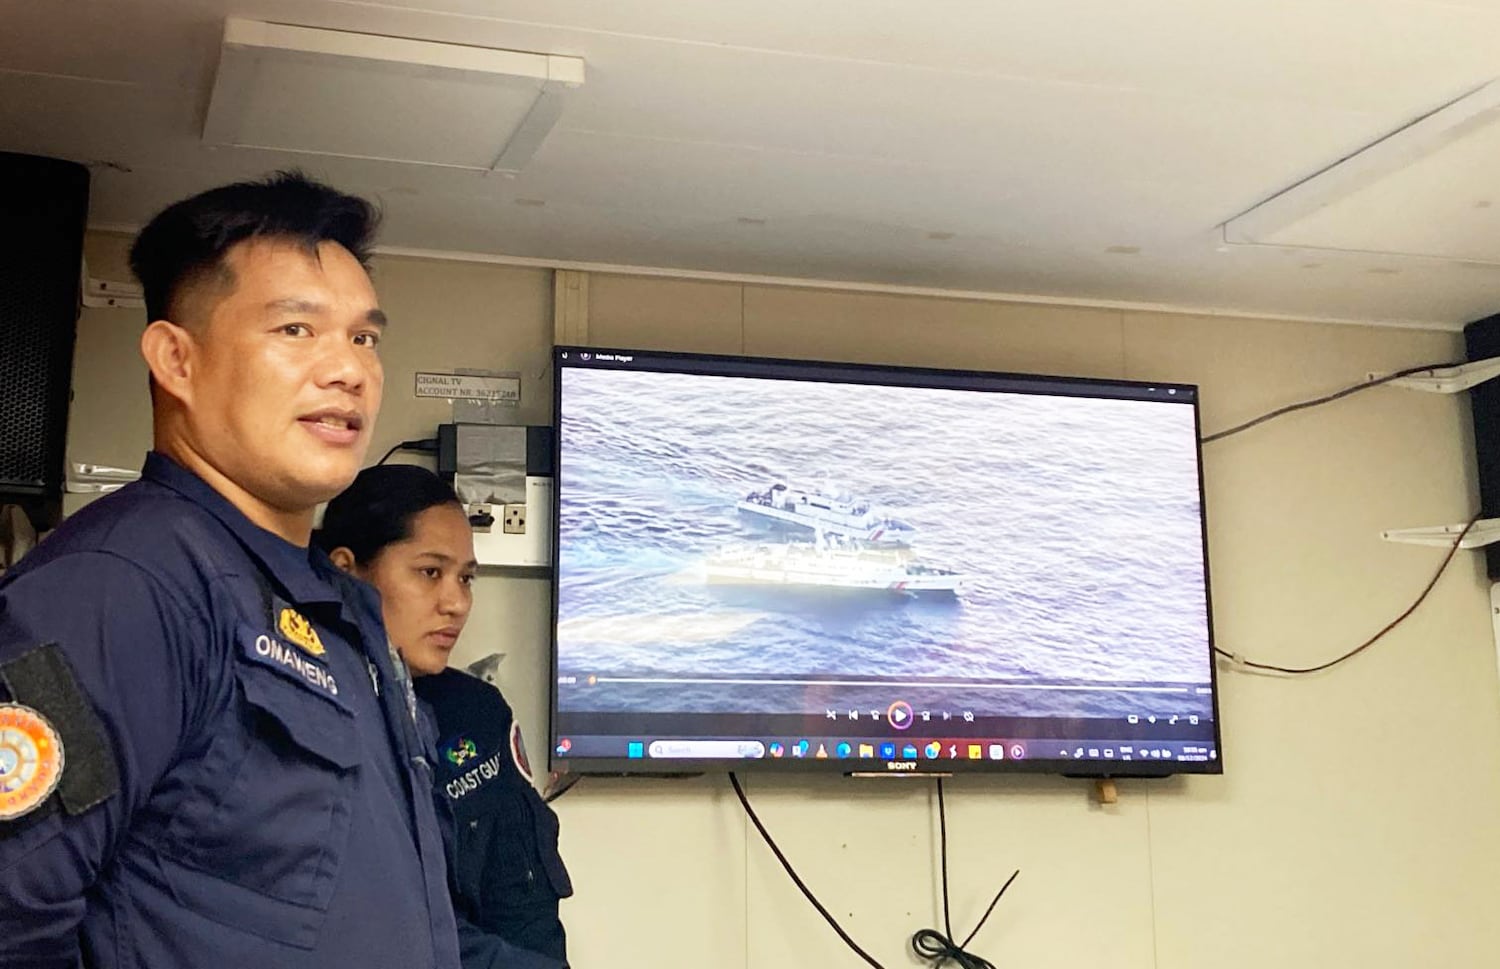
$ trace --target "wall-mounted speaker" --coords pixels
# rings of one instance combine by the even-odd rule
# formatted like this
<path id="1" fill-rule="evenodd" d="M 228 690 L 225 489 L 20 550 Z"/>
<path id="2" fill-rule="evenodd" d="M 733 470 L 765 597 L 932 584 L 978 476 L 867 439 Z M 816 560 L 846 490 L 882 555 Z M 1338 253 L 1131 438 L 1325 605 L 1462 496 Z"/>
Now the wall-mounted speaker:
<path id="1" fill-rule="evenodd" d="M 73 353 L 80 302 L 83 241 L 88 209 L 89 173 L 84 166 L 68 161 L 0 152 L 0 501 L 19 501 L 45 520 L 53 515 L 44 509 L 59 505 L 64 482 L 65 445 Z M 43 528 L 56 522 L 38 521 Z"/>
<path id="2" fill-rule="evenodd" d="M 1482 519 L 1500 517 L 1500 381 L 1489 380 L 1470 389 L 1470 398 L 1479 478 Z M 1467 360 L 1476 361 L 1500 356 L 1500 313 L 1468 324 L 1465 329 Z M 1500 544 L 1486 547 L 1488 573 L 1491 581 L 1500 581 Z"/>

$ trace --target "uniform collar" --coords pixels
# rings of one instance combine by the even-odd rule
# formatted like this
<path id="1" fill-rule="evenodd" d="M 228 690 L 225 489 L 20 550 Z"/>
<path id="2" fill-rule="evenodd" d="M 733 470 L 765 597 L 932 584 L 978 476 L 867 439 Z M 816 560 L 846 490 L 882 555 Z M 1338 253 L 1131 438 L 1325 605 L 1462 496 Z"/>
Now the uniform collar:
<path id="1" fill-rule="evenodd" d="M 202 479 L 161 452 L 152 451 L 147 454 L 141 478 L 168 488 L 207 511 L 219 520 L 260 564 L 269 578 L 283 589 L 291 601 L 305 604 L 319 602 L 345 604 L 336 583 L 334 566 L 320 549 L 298 546 L 253 523 L 224 496 L 215 490 Z"/>

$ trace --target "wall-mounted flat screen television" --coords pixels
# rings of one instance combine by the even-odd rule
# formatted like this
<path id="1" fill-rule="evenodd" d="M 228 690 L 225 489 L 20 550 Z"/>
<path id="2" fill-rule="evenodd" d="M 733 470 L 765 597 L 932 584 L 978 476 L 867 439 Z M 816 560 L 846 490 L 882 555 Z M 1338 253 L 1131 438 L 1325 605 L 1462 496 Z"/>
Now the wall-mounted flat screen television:
<path id="1" fill-rule="evenodd" d="M 1197 389 L 1190 385 L 560 346 L 554 358 L 557 486 L 551 757 L 554 769 L 585 773 L 659 774 L 733 770 L 887 773 L 1032 772 L 1114 776 L 1221 772 L 1201 481 Z"/>

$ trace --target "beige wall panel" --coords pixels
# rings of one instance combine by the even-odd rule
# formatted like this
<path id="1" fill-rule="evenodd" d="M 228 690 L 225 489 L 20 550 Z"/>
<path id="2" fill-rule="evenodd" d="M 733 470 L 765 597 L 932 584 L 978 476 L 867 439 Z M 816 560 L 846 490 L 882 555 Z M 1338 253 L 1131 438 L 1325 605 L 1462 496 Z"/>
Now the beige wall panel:
<path id="1" fill-rule="evenodd" d="M 570 962 L 577 967 L 620 967 L 624 969 L 700 969 L 707 966 L 744 967 L 748 931 L 757 930 L 745 920 L 745 858 L 748 823 L 723 777 L 673 780 L 590 778 L 555 803 L 561 820 L 561 845 L 577 890 L 576 897 L 562 904 L 563 919 L 568 929 Z"/>
<path id="2" fill-rule="evenodd" d="M 85 308 L 79 317 L 73 364 L 73 396 L 68 415 L 67 461 L 139 469 L 150 446 L 151 422 L 147 369 L 139 351 L 139 341 L 146 322 L 144 309 Z M 85 258 L 90 276 L 115 281 L 133 281 L 128 265 L 129 236 L 113 233 L 89 232 L 85 238 Z M 93 499 L 94 495 L 68 494 L 64 496 L 64 512 L 69 515 Z"/>
<path id="3" fill-rule="evenodd" d="M 397 441 L 434 436 L 436 425 L 452 421 L 452 406 L 447 400 L 417 399 L 414 395 L 415 372 L 473 368 L 521 374 L 522 398 L 513 422 L 520 424 L 551 423 L 551 276 L 550 271 L 448 261 L 378 257 L 372 274 L 383 308 L 392 321 L 381 348 L 386 377 L 385 400 L 369 458 L 374 461 Z"/>
<path id="4" fill-rule="evenodd" d="M 1095 376 L 1119 376 L 1123 361 L 1119 315 L 1116 311 L 800 289 L 781 287 L 749 286 L 745 292 L 746 354 L 903 365 Z"/>
<path id="5" fill-rule="evenodd" d="M 1347 618 L 1326 607 L 1329 595 L 1367 604 L 1365 623 L 1373 633 L 1419 589 L 1441 553 L 1382 542 L 1382 529 L 1465 520 L 1476 508 L 1466 399 L 1379 386 L 1331 404 L 1292 414 L 1203 448 L 1214 590 L 1253 590 L 1255 595 L 1215 595 L 1215 626 L 1228 647 L 1238 642 L 1242 620 L 1259 621 L 1271 607 L 1310 644 L 1348 632 Z M 1136 316 L 1127 319 L 1133 377 L 1194 381 L 1202 385 L 1204 430 L 1211 433 L 1283 405 L 1323 395 L 1364 379 L 1366 371 L 1383 371 L 1431 360 L 1447 360 L 1460 353 L 1456 335 L 1334 326 Z M 1272 647 L 1296 651 L 1294 643 L 1279 639 Z"/>
<path id="6" fill-rule="evenodd" d="M 1151 796 L 1160 969 L 1186 967 L 1485 965 L 1500 936 L 1490 916 L 1489 880 L 1500 858 L 1500 828 L 1491 821 L 1500 783 L 1500 703 L 1481 560 L 1464 551 L 1420 612 L 1369 651 L 1331 672 L 1293 681 L 1219 669 L 1226 776 L 1181 782 L 1182 796 Z M 1443 550 L 1382 543 L 1381 528 L 1462 521 L 1475 506 L 1467 408 L 1463 399 L 1378 387 L 1327 406 L 1291 415 L 1205 448 L 1215 622 L 1219 645 L 1259 660 L 1295 666 L 1331 659 L 1372 635 L 1409 605 L 1443 557 Z M 1131 314 L 1125 319 L 1131 376 L 1201 382 L 1207 431 L 1360 381 L 1366 373 L 1453 359 L 1463 351 L 1455 334 Z"/>
<path id="7" fill-rule="evenodd" d="M 972 944 L 972 950 L 997 964 L 1062 969 L 1092 965 L 1102 958 L 1121 969 L 1147 969 L 1153 965 L 1146 802 L 1138 782 L 1122 784 L 1122 802 L 1106 808 L 1094 802 L 1091 783 L 1036 776 L 1003 779 L 957 778 L 946 782 L 951 913 L 954 932 L 961 939 L 969 934 L 1002 884 L 1018 868 L 1022 871 Z M 920 928 L 943 929 L 939 830 L 933 782 L 904 777 L 871 779 L 754 780 L 746 786 L 752 804 L 799 874 L 856 942 L 888 968 L 911 965 L 909 937 Z M 763 969 L 786 966 L 854 967 L 863 965 L 805 901 L 752 827 L 748 829 L 749 966 Z"/>
<path id="8" fill-rule="evenodd" d="M 735 354 L 742 354 L 742 287 L 736 284 L 601 274 L 590 276 L 588 342 L 595 346 Z"/>

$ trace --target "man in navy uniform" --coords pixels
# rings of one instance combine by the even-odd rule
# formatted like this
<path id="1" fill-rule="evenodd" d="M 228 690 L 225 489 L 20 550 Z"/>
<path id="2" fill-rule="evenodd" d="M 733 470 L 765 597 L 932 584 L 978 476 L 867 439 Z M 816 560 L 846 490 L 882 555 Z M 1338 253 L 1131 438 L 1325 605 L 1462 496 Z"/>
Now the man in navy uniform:
<path id="1" fill-rule="evenodd" d="M 410 683 L 392 661 L 376 595 L 308 548 L 314 508 L 350 483 L 363 461 L 381 399 L 383 375 L 377 347 L 386 324 L 364 265 L 376 217 L 370 204 L 292 174 L 212 190 L 166 209 L 140 233 L 130 257 L 144 287 L 149 321 L 140 343 L 151 377 L 155 440 L 140 481 L 81 510 L 0 581 L 0 965 L 8 967 L 326 967 L 458 969 L 458 944 L 434 806 L 432 767 L 417 734 Z"/>

